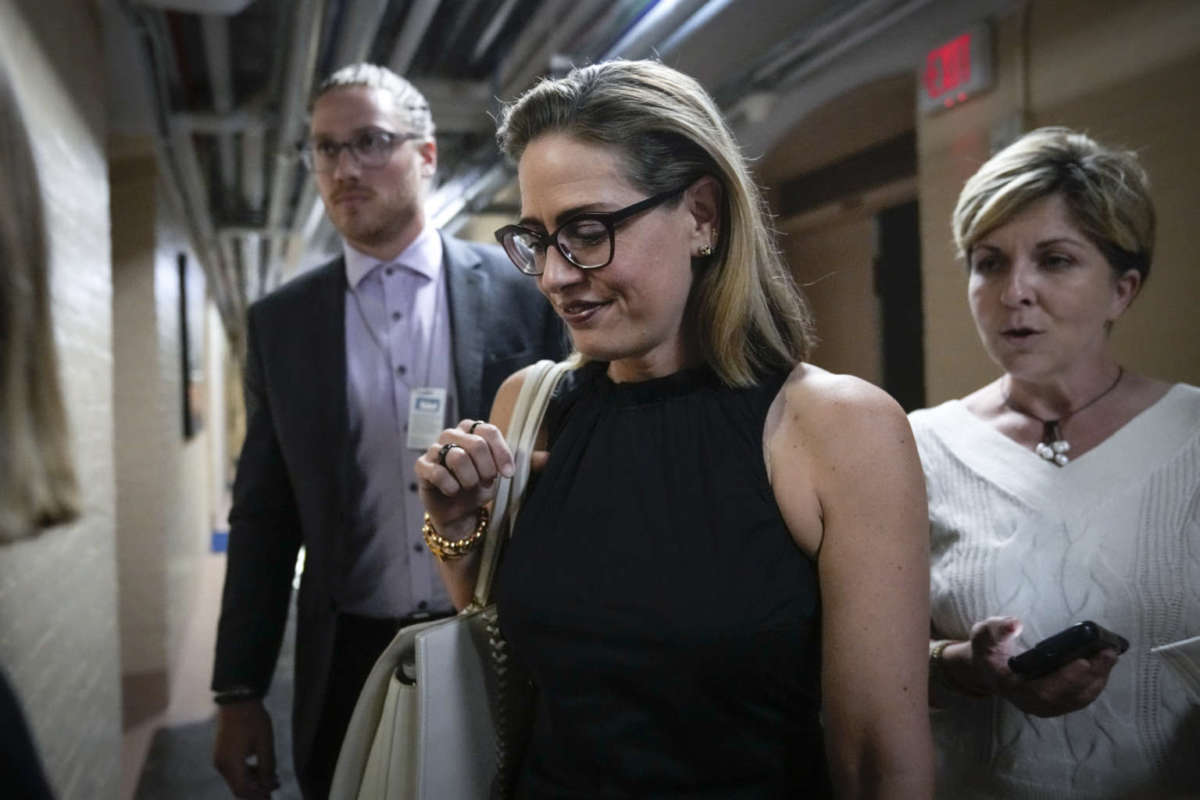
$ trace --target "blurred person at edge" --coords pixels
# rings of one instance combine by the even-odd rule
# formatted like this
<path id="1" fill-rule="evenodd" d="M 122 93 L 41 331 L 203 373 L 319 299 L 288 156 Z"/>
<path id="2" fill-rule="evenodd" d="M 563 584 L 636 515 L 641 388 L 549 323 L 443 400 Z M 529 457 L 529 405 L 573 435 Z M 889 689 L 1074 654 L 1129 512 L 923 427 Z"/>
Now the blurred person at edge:
<path id="1" fill-rule="evenodd" d="M 0 69 L 0 311 L 0 548 L 38 534 L 43 528 L 73 520 L 78 516 L 78 490 L 69 446 L 70 436 L 58 379 L 58 368 L 49 301 L 47 244 L 36 167 L 28 135 L 7 71 Z M 53 796 L 19 701 L 4 675 L 0 671 L 0 784 L 8 796 L 39 800 Z"/>
<path id="2" fill-rule="evenodd" d="M 965 397 L 911 415 L 927 481 L 932 535 L 931 668 L 939 795 L 948 798 L 1102 798 L 1200 796 L 1200 707 L 1189 704 L 1183 684 L 1149 648 L 1200 634 L 1200 389 L 1150 378 L 1118 363 L 1110 348 L 1109 332 L 1143 287 L 1151 265 L 1156 220 L 1145 174 L 1132 153 L 1113 150 L 1066 128 L 1044 128 L 1027 134 L 986 162 L 963 188 L 953 215 L 954 239 L 968 270 L 968 303 L 984 347 L 1004 375 Z M 1106 648 L 1034 680 L 1016 676 L 1007 667 L 1007 658 L 1084 618 L 1110 628 L 1132 642 L 1125 656 Z"/>
<path id="3" fill-rule="evenodd" d="M 514 262 L 543 292 L 570 329 L 577 362 L 553 400 L 542 432 L 547 450 L 500 568 L 497 596 L 502 627 L 539 690 L 533 733 L 518 778 L 517 795 L 528 798 L 590 797 L 759 798 L 828 796 L 830 781 L 841 797 L 927 798 L 932 791 L 925 646 L 928 607 L 925 502 L 917 453 L 903 412 L 875 386 L 803 363 L 811 342 L 810 312 L 772 241 L 762 201 L 739 149 L 714 103 L 695 80 L 654 61 L 611 61 L 538 84 L 505 110 L 497 137 L 518 168 L 522 220 L 497 232 Z M 517 372 L 501 387 L 488 425 L 464 419 L 418 460 L 421 492 L 435 532 L 453 541 L 469 536 L 513 458 L 503 436 L 524 372 Z M 469 601 L 478 553 L 441 563 L 456 606 Z"/>
<path id="4" fill-rule="evenodd" d="M 266 797 L 277 784 L 272 726 L 263 704 L 284 632 L 297 551 L 302 544 L 307 554 L 298 596 L 293 743 L 294 766 L 305 798 L 326 797 L 341 742 L 361 686 L 375 661 L 399 628 L 411 621 L 452 614 L 451 601 L 420 538 L 422 512 L 412 462 L 446 424 L 460 416 L 484 414 L 505 375 L 531 362 L 564 354 L 566 337 L 547 303 L 515 273 L 498 246 L 463 242 L 434 230 L 423 208 L 438 156 L 429 104 L 414 86 L 385 68 L 360 63 L 336 71 L 315 92 L 304 158 L 312 171 L 329 217 L 343 239 L 343 254 L 272 293 L 250 308 L 245 386 L 248 425 L 234 488 L 228 563 L 212 685 L 219 707 L 214 763 L 238 797 Z"/>

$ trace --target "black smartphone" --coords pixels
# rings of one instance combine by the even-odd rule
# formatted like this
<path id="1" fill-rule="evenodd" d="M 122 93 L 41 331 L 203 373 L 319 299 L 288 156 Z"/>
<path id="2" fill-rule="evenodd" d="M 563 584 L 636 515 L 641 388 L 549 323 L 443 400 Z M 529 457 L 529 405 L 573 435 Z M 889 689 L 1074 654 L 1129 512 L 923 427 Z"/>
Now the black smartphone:
<path id="1" fill-rule="evenodd" d="M 1126 639 L 1092 621 L 1081 621 L 1039 642 L 1032 648 L 1010 658 L 1008 664 L 1011 671 L 1026 678 L 1036 678 L 1047 674 L 1078 658 L 1084 657 L 1104 648 L 1111 648 L 1122 654 L 1128 649 L 1129 643 Z"/>

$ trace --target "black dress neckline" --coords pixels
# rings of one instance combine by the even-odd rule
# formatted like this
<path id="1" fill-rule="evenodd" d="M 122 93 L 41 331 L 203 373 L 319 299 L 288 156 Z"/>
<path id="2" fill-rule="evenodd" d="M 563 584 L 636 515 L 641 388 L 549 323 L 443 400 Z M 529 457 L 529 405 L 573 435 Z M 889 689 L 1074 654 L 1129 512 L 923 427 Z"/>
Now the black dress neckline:
<path id="1" fill-rule="evenodd" d="M 590 362 L 582 369 L 593 373 L 585 376 L 594 380 L 594 386 L 622 404 L 635 405 L 665 401 L 701 390 L 720 386 L 720 380 L 708 364 L 685 368 L 667 375 L 639 381 L 615 382 L 606 374 L 610 362 Z"/>

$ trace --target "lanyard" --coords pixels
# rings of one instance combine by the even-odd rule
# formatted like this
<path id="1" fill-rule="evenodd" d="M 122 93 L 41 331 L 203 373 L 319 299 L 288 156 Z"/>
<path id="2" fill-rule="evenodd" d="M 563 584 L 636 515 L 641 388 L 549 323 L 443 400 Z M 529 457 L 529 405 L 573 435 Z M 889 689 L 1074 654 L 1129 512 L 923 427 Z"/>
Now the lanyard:
<path id="1" fill-rule="evenodd" d="M 444 278 L 445 269 L 443 265 L 433 282 L 435 295 L 433 312 L 424 355 L 424 380 L 418 386 L 428 386 L 430 382 L 435 344 L 443 311 L 444 292 L 442 283 Z M 356 287 L 349 287 L 360 320 L 371 339 L 392 368 L 391 353 L 367 317 Z M 416 299 L 414 290 L 410 314 L 415 315 Z M 418 357 L 414 351 L 413 355 L 414 360 Z M 383 290 L 382 277 L 379 278 Z M 386 289 L 384 289 L 384 297 L 386 300 Z M 398 266 L 394 269 L 405 269 Z"/>

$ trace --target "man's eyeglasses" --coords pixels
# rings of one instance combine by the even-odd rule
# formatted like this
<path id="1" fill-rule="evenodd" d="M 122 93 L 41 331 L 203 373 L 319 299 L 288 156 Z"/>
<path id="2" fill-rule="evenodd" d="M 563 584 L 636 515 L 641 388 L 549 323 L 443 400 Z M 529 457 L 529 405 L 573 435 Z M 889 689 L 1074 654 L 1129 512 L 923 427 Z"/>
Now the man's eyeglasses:
<path id="1" fill-rule="evenodd" d="M 306 167 L 311 171 L 325 173 L 333 171 L 339 162 L 342 150 L 347 150 L 356 163 L 362 168 L 371 169 L 382 167 L 387 163 L 396 147 L 407 141 L 426 138 L 416 133 L 397 133 L 371 128 L 362 131 L 349 140 L 342 142 L 329 139 L 321 139 L 305 142 L 300 148 L 300 155 Z"/>
<path id="2" fill-rule="evenodd" d="M 547 253 L 551 246 L 555 247 L 568 262 L 582 269 L 597 269 L 608 265 L 614 256 L 616 228 L 637 214 L 655 207 L 682 193 L 688 187 L 684 186 L 657 194 L 639 202 L 616 211 L 603 213 L 585 212 L 568 219 L 552 234 L 543 233 L 520 225 L 508 225 L 496 231 L 495 236 L 517 268 L 526 275 L 537 276 L 544 272 Z"/>

